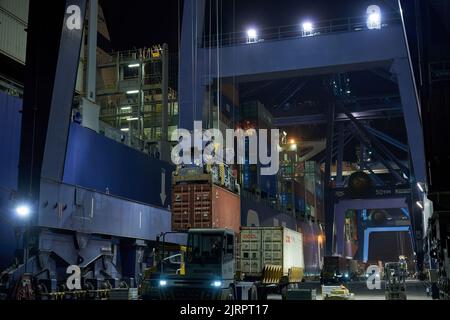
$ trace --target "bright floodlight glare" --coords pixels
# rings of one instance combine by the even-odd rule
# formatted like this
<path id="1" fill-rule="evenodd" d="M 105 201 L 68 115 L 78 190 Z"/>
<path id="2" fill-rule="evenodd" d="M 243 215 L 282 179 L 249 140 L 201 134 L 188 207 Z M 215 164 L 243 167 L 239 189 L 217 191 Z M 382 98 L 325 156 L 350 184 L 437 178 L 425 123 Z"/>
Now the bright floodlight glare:
<path id="1" fill-rule="evenodd" d="M 212 284 L 213 286 L 217 288 L 222 286 L 222 282 L 220 281 L 214 281 Z"/>
<path id="2" fill-rule="evenodd" d="M 421 202 L 419 201 L 417 201 L 416 204 L 419 208 L 423 210 L 424 207 L 423 206 Z"/>
<path id="3" fill-rule="evenodd" d="M 16 209 L 16 214 L 21 218 L 26 218 L 30 216 L 31 212 L 31 210 L 29 206 L 25 205 L 19 205 Z"/>
<path id="4" fill-rule="evenodd" d="M 160 286 L 163 287 L 167 285 L 167 281 L 165 280 L 160 280 L 159 283 Z"/>
<path id="5" fill-rule="evenodd" d="M 369 15 L 369 22 L 375 24 L 379 23 L 381 20 L 381 15 L 378 13 L 373 13 Z"/>
<path id="6" fill-rule="evenodd" d="M 420 182 L 418 182 L 417 185 L 419 189 L 423 194 L 424 190 Z"/>
<path id="7" fill-rule="evenodd" d="M 380 13 L 373 13 L 369 14 L 367 23 L 369 29 L 380 29 L 381 27 L 381 17 Z"/>
<path id="8" fill-rule="evenodd" d="M 257 37 L 257 31 L 254 29 L 249 29 L 247 32 L 248 39 L 249 38 L 253 38 L 253 39 Z"/>
<path id="9" fill-rule="evenodd" d="M 247 41 L 248 43 L 252 43 L 257 42 L 258 35 L 256 29 L 251 29 L 247 30 Z"/>
<path id="10" fill-rule="evenodd" d="M 310 22 L 307 22 L 303 23 L 303 32 L 306 33 L 312 33 L 313 31 L 313 24 Z"/>
<path id="11" fill-rule="evenodd" d="M 321 245 L 323 242 L 323 237 L 324 236 L 320 235 L 318 237 L 318 241 Z"/>

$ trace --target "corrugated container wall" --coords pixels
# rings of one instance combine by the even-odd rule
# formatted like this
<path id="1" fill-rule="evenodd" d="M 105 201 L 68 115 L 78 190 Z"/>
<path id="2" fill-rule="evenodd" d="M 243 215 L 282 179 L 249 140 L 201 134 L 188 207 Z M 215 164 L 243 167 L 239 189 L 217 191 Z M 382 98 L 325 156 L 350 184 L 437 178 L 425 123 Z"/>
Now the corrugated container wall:
<path id="1" fill-rule="evenodd" d="M 242 226 L 252 227 L 257 226 L 271 227 L 278 226 L 285 226 L 290 229 L 302 233 L 303 237 L 303 246 L 305 269 L 305 274 L 308 276 L 315 276 L 321 273 L 322 259 L 324 253 L 323 242 L 323 233 L 318 223 L 299 221 L 290 215 L 283 214 L 274 209 L 267 207 L 264 203 L 245 198 L 241 198 L 241 204 Z"/>
<path id="2" fill-rule="evenodd" d="M 303 234 L 283 227 L 256 227 L 248 228 L 244 227 L 241 229 L 240 246 L 241 252 L 240 256 L 241 260 L 241 271 L 248 276 L 253 277 L 258 277 L 262 275 L 264 267 L 268 265 L 282 266 L 283 270 L 283 275 L 287 276 L 291 267 L 300 268 L 303 272 L 305 267 L 303 248 Z"/>
<path id="3" fill-rule="evenodd" d="M 211 228 L 216 229 L 221 228 L 225 228 L 233 230 L 238 234 L 240 227 L 241 216 L 240 211 L 240 196 L 220 187 L 208 183 L 206 184 L 195 184 L 177 185 L 173 187 L 172 224 L 173 231 L 186 231 L 192 228 Z"/>
<path id="4" fill-rule="evenodd" d="M 28 20 L 29 0 L 0 0 L 0 53 L 5 55 L 25 65 L 27 35 L 26 31 Z"/>

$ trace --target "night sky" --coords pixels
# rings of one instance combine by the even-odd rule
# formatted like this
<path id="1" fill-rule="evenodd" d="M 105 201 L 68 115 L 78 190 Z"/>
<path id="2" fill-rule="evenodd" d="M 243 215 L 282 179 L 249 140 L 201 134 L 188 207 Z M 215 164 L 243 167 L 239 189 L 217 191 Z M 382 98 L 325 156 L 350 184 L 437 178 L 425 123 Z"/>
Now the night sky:
<path id="1" fill-rule="evenodd" d="M 307 19 L 314 21 L 347 17 L 363 16 L 367 7 L 372 4 L 379 5 L 384 11 L 392 11 L 396 0 L 319 0 L 315 1 L 307 0 L 206 0 L 207 4 L 213 4 L 212 9 L 206 8 L 206 23 L 208 23 L 210 12 L 213 19 L 217 16 L 215 4 L 219 2 L 219 14 L 222 32 L 242 31 L 251 26 L 262 28 L 277 26 L 297 24 Z M 178 48 L 179 31 L 183 5 L 183 0 L 150 1 L 134 0 L 121 1 L 101 0 L 100 3 L 104 10 L 112 39 L 112 44 L 115 50 L 123 50 L 135 47 L 137 48 L 167 42 L 173 52 L 177 52 Z"/>

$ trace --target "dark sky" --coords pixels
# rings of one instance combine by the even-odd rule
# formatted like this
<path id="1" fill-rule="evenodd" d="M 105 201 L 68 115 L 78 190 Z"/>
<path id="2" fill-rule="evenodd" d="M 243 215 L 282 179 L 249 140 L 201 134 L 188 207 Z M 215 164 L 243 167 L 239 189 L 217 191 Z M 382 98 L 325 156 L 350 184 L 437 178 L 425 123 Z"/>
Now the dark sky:
<path id="1" fill-rule="evenodd" d="M 219 13 L 223 32 L 241 31 L 251 26 L 260 28 L 296 24 L 306 19 L 321 20 L 336 18 L 360 16 L 364 15 L 368 5 L 375 4 L 380 5 L 382 10 L 391 11 L 392 5 L 397 0 L 318 0 L 314 1 L 308 0 L 206 0 L 206 4 L 213 3 L 212 14 L 213 19 L 217 16 L 214 4 L 219 3 Z M 117 50 L 143 47 L 166 42 L 170 45 L 172 52 L 176 52 L 178 43 L 178 31 L 180 23 L 183 5 L 183 0 L 166 0 L 162 1 L 140 0 L 120 0 L 116 1 L 108 0 L 99 1 L 104 9 L 111 35 L 113 47 Z M 211 11 L 207 8 L 206 13 L 207 21 Z"/>
<path id="2" fill-rule="evenodd" d="M 107 24 L 111 35 L 112 45 L 115 50 L 126 50 L 134 47 L 139 48 L 159 44 L 168 43 L 172 47 L 171 51 L 177 51 L 176 47 L 178 42 L 178 10 L 179 0 L 162 0 L 158 1 L 150 0 L 100 0 L 100 4 L 104 11 Z"/>
<path id="3" fill-rule="evenodd" d="M 413 251 L 411 243 L 411 239 L 408 233 L 404 232 L 383 232 L 372 234 L 370 238 L 369 249 L 369 261 L 375 261 L 380 260 L 384 262 L 397 262 L 400 255 L 405 255 L 409 260 L 411 262 L 413 255 Z"/>

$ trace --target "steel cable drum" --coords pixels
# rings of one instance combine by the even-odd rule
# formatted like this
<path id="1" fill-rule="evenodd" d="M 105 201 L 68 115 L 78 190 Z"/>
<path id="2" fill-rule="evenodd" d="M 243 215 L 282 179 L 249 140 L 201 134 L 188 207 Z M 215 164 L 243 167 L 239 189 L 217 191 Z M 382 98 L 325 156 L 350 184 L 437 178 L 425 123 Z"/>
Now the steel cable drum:
<path id="1" fill-rule="evenodd" d="M 374 187 L 371 179 L 367 173 L 361 172 L 356 172 L 351 175 L 349 179 L 347 190 L 348 195 L 352 198 L 364 198 L 370 196 L 371 193 Z"/>

